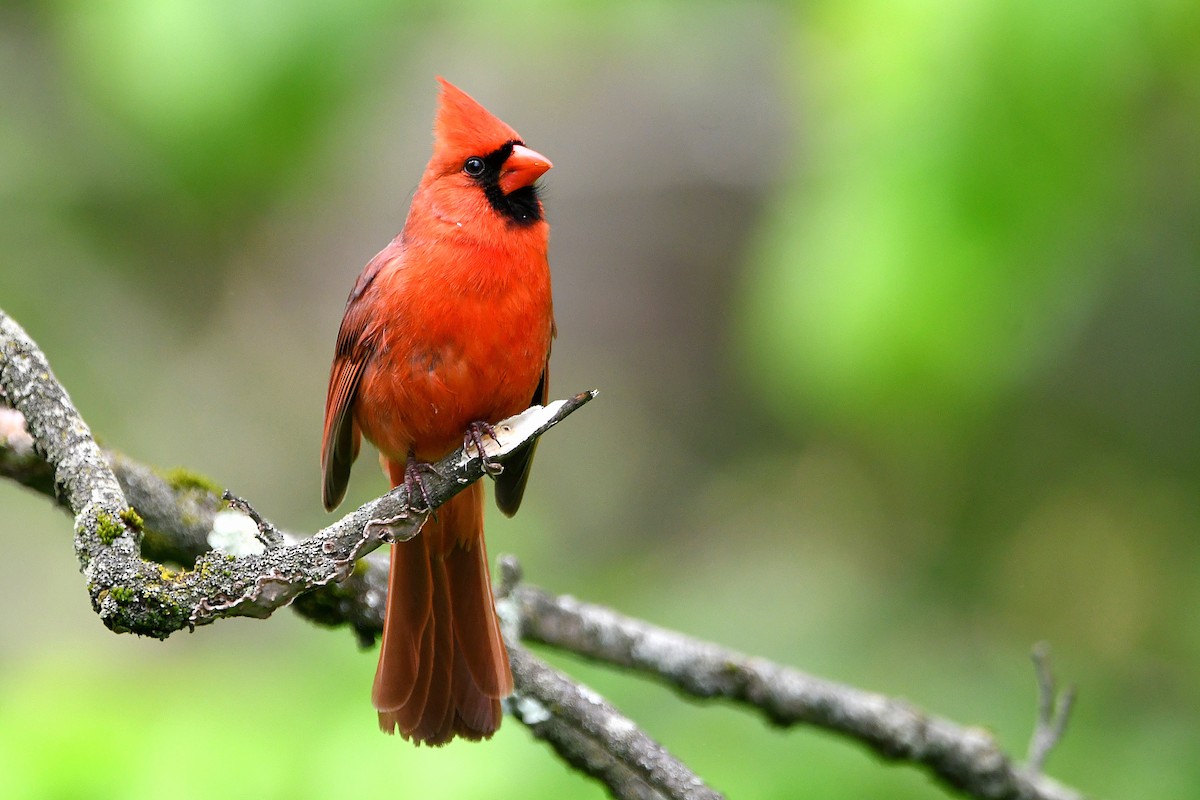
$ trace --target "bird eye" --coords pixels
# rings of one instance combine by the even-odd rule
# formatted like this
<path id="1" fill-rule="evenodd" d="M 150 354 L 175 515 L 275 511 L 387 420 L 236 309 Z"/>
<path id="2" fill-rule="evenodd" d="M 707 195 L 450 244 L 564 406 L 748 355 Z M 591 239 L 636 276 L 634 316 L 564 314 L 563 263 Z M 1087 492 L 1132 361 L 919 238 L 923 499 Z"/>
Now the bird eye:
<path id="1" fill-rule="evenodd" d="M 484 161 L 478 157 L 472 157 L 467 159 L 462 170 L 470 177 L 478 177 L 484 172 L 485 166 Z"/>

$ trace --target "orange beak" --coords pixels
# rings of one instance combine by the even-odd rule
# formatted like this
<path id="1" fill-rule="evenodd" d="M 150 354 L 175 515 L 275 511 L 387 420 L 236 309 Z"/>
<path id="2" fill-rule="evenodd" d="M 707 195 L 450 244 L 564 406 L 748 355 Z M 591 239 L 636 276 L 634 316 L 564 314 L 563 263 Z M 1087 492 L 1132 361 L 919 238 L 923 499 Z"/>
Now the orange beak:
<path id="1" fill-rule="evenodd" d="M 551 161 L 533 150 L 522 145 L 514 145 L 511 153 L 502 166 L 499 182 L 500 189 L 506 195 L 520 188 L 531 185 L 541 176 L 552 167 Z"/>

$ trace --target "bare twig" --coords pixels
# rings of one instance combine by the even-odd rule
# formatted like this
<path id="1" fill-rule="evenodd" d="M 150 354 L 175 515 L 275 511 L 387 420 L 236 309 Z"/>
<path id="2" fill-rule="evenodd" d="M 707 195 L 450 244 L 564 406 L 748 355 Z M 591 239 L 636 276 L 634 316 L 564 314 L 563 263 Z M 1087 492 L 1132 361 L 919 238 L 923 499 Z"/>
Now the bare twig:
<path id="1" fill-rule="evenodd" d="M 605 783 L 617 798 L 640 798 L 659 797 L 674 800 L 718 800 L 724 796 L 709 787 L 685 766 L 591 689 L 573 680 L 531 655 L 517 643 L 509 641 L 509 654 L 516 689 L 508 702 L 512 714 L 529 727 L 534 736 L 548 742 L 563 759 L 582 771 Z"/>
<path id="2" fill-rule="evenodd" d="M 1075 696 L 1075 687 L 1071 684 L 1059 695 L 1051 664 L 1049 643 L 1039 642 L 1032 650 L 1031 657 L 1034 663 L 1039 693 L 1038 714 L 1027 757 L 1027 768 L 1031 774 L 1036 775 L 1042 773 L 1047 756 L 1063 737 L 1073 705 Z"/>
<path id="3" fill-rule="evenodd" d="M 506 701 L 509 712 L 528 727 L 534 736 L 547 742 L 568 764 L 604 783 L 619 800 L 714 800 L 723 796 L 704 784 L 697 775 L 587 686 L 577 682 L 532 656 L 520 644 L 521 621 L 511 595 L 523 577 L 518 559 L 505 555 L 498 558 L 499 578 L 496 587 L 497 603 L 514 677 L 514 694 Z"/>
<path id="4" fill-rule="evenodd" d="M 776 725 L 812 724 L 864 742 L 882 756 L 923 765 L 946 784 L 978 798 L 1036 798 L 1048 800 L 1078 800 L 1082 795 L 1051 780 L 1021 768 L 1001 750 L 990 733 L 931 715 L 901 700 L 842 685 L 621 615 L 610 609 L 523 585 L 509 589 L 509 599 L 518 607 L 514 615 L 521 623 L 520 638 L 545 644 L 611 664 L 633 669 L 666 682 L 688 695 L 703 698 L 723 698 L 756 707 Z"/>
<path id="5" fill-rule="evenodd" d="M 258 531 L 258 538 L 267 549 L 272 549 L 283 546 L 285 542 L 285 537 L 273 524 L 261 516 L 249 502 L 227 490 L 222 493 L 223 500 L 228 503 L 230 507 L 248 516 L 255 524 Z"/>

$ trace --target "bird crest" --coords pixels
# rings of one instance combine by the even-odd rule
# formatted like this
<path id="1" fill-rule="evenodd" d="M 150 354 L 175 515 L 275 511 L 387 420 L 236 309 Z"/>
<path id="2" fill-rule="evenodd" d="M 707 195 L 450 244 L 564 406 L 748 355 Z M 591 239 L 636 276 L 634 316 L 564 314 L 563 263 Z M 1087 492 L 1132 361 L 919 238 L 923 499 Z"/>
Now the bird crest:
<path id="1" fill-rule="evenodd" d="M 436 163 L 439 171 L 459 170 L 463 160 L 471 156 L 485 156 L 510 142 L 521 141 L 517 132 L 482 106 L 469 95 L 443 78 L 437 77 L 441 88 L 434 126 L 434 147 L 431 167 Z"/>

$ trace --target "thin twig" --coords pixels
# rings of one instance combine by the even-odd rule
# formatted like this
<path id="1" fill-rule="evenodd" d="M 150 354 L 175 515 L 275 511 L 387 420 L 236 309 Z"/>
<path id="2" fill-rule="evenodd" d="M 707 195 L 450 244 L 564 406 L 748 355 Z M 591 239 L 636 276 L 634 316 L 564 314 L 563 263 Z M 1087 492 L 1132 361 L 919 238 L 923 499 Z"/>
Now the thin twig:
<path id="1" fill-rule="evenodd" d="M 1031 657 L 1034 664 L 1039 694 L 1038 713 L 1033 734 L 1030 741 L 1027 759 L 1027 770 L 1034 775 L 1041 774 L 1048 756 L 1061 740 L 1069 720 L 1075 697 L 1075 686 L 1070 684 L 1060 695 L 1051 665 L 1049 643 L 1039 642 L 1032 650 Z"/>
<path id="2" fill-rule="evenodd" d="M 508 703 L 513 715 L 527 726 L 535 737 L 547 741 L 564 760 L 607 785 L 615 796 L 624 799 L 659 797 L 675 800 L 718 800 L 724 796 L 709 787 L 687 767 L 591 689 L 569 678 L 530 654 L 516 642 L 508 642 L 515 689 Z"/>
<path id="3" fill-rule="evenodd" d="M 1080 793 L 1023 768 L 1003 752 L 990 733 L 980 728 L 970 728 L 927 713 L 906 702 L 812 676 L 802 672 L 618 614 L 611 609 L 551 594 L 530 585 L 510 587 L 509 598 L 517 607 L 514 617 L 521 622 L 520 639 L 539 642 L 599 661 L 632 669 L 666 682 L 687 695 L 702 698 L 723 698 L 755 707 L 776 725 L 809 724 L 840 733 L 866 744 L 882 756 L 923 765 L 946 784 L 978 798 L 1037 798 L 1041 800 L 1079 800 Z"/>
<path id="4" fill-rule="evenodd" d="M 572 679 L 530 654 L 520 643 L 519 634 L 523 626 L 510 595 L 523 578 L 519 560 L 505 554 L 498 559 L 497 606 L 509 652 L 514 681 L 514 693 L 506 702 L 506 708 L 538 738 L 548 743 L 564 761 L 605 784 L 612 795 L 620 800 L 715 800 L 723 796 L 706 785 L 696 774 L 590 688 Z"/>
<path id="5" fill-rule="evenodd" d="M 223 500 L 228 503 L 230 507 L 248 516 L 255 524 L 258 531 L 258 538 L 268 550 L 283 546 L 285 542 L 285 537 L 272 523 L 267 520 L 246 500 L 234 494 L 226 489 L 222 495 Z"/>

